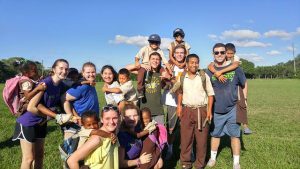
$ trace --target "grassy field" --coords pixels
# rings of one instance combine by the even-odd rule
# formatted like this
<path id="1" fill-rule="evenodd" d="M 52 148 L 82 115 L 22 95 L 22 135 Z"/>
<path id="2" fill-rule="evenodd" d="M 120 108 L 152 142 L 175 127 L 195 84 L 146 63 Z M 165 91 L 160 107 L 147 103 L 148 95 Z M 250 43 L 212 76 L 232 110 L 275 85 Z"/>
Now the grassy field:
<path id="1" fill-rule="evenodd" d="M 242 136 L 241 168 L 255 168 L 263 169 L 270 168 L 274 169 L 287 168 L 300 168 L 300 84 L 300 80 L 249 80 L 249 94 L 248 98 L 249 112 L 249 126 L 255 132 L 252 135 Z M 12 169 L 19 168 L 21 160 L 21 153 L 19 143 L 11 141 L 11 137 L 14 130 L 15 118 L 8 111 L 1 98 L 0 101 L 0 169 Z M 62 137 L 59 127 L 54 122 L 50 122 L 48 135 L 46 139 L 45 152 L 44 168 L 61 168 L 61 163 L 57 147 L 61 143 Z M 225 137 L 222 141 L 217 159 L 216 169 L 232 168 L 232 161 L 229 140 Z M 179 168 L 179 155 L 177 152 L 172 160 L 166 162 L 166 169 Z M 102 107 L 104 103 L 104 99 L 102 94 L 98 90 Z M 3 84 L 0 83 L 0 90 L 2 94 Z M 97 84 L 97 89 L 100 89 L 101 84 Z"/>

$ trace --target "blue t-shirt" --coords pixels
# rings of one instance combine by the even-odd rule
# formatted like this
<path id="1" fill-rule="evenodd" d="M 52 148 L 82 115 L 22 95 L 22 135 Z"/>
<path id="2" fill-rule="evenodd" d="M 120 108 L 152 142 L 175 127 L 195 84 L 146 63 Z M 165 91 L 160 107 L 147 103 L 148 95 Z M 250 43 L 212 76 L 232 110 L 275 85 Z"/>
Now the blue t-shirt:
<path id="1" fill-rule="evenodd" d="M 62 82 L 55 86 L 51 77 L 52 76 L 48 76 L 40 82 L 44 82 L 46 84 L 47 88 L 44 93 L 42 98 L 40 101 L 41 104 L 48 108 L 52 108 L 56 107 L 60 105 L 60 98 L 65 86 L 64 85 Z M 34 126 L 34 125 L 43 121 L 43 117 L 39 116 L 27 111 L 17 119 L 17 122 L 25 126 Z"/>
<path id="2" fill-rule="evenodd" d="M 88 85 L 80 85 L 73 88 L 71 88 L 66 92 L 70 95 L 74 97 L 75 97 L 75 99 L 72 103 L 73 106 L 75 110 L 78 114 L 80 117 L 85 111 L 89 110 L 92 110 L 96 112 L 98 117 L 99 115 L 99 103 L 96 90 L 95 87 Z"/>
<path id="3" fill-rule="evenodd" d="M 238 68 L 232 71 L 228 72 L 223 75 L 227 80 L 225 83 L 220 82 L 208 69 L 207 73 L 210 78 L 212 85 L 213 88 L 215 93 L 214 110 L 215 113 L 222 113 L 224 114 L 229 112 L 236 104 L 238 98 L 237 94 L 238 86 L 244 86 L 246 81 L 246 78 L 244 73 L 242 69 L 238 67 Z M 221 70 L 229 66 L 228 64 L 228 66 L 220 67 L 214 67 L 217 71 Z"/>

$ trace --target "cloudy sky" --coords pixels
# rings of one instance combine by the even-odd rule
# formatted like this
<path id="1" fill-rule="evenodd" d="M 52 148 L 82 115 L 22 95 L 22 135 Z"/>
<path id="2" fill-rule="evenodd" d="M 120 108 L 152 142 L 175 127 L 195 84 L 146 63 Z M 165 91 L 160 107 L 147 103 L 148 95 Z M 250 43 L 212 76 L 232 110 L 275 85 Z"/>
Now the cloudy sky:
<path id="1" fill-rule="evenodd" d="M 99 69 L 106 64 L 110 64 L 119 69 L 134 61 L 134 56 L 143 45 L 147 44 L 147 37 L 154 32 L 162 37 L 161 49 L 165 49 L 172 40 L 172 31 L 178 27 L 183 28 L 186 34 L 185 40 L 192 46 L 191 52 L 199 55 L 201 59 L 201 66 L 206 67 L 213 59 L 211 54 L 212 46 L 218 42 L 226 43 L 231 42 L 237 46 L 237 55 L 253 62 L 257 65 L 272 65 L 292 59 L 292 44 L 294 43 L 296 54 L 300 53 L 300 15 L 299 10 L 300 0 L 271 0 L 253 1 L 249 0 L 205 1 L 181 1 L 177 0 L 171 1 L 153 0 L 149 1 L 135 0 L 112 0 L 108 1 L 90 0 L 86 1 L 80 0 L 29 0 L 25 1 L 9 0 L 0 0 L 0 59 L 16 56 L 20 56 L 34 60 L 43 61 L 45 67 L 50 67 L 56 58 L 65 58 L 70 62 L 70 66 L 78 68 L 86 61 L 93 61 Z M 169 55 L 166 50 L 165 55 Z"/>

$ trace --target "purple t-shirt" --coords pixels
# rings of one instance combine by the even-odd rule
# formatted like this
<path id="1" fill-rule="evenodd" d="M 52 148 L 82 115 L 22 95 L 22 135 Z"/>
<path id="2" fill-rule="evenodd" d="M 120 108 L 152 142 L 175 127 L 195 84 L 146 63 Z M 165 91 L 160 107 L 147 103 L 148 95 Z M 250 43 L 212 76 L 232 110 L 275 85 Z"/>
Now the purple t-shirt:
<path id="1" fill-rule="evenodd" d="M 56 86 L 54 84 L 51 77 L 50 76 L 40 81 L 45 83 L 47 87 L 46 91 L 45 91 L 43 96 L 39 103 L 43 104 L 43 105 L 48 108 L 52 108 L 58 106 L 60 103 L 60 98 L 62 93 L 64 89 L 64 84 L 62 83 Z M 28 111 L 27 111 L 17 119 L 17 122 L 25 126 L 33 126 L 43 121 L 44 118 L 40 116 L 34 114 Z"/>

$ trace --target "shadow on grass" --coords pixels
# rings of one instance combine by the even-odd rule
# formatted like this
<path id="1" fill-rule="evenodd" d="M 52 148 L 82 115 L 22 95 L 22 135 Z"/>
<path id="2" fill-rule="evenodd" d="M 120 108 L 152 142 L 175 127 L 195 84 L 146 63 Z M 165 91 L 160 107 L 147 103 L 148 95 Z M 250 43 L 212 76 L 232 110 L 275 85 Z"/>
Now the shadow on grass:
<path id="1" fill-rule="evenodd" d="M 15 141 L 12 141 L 12 137 L 9 138 L 5 140 L 0 142 L 0 149 L 9 148 L 21 145 L 19 144 L 19 140 Z M 57 128 L 56 126 L 48 126 L 47 128 L 47 132 L 48 134 L 58 129 Z"/>

